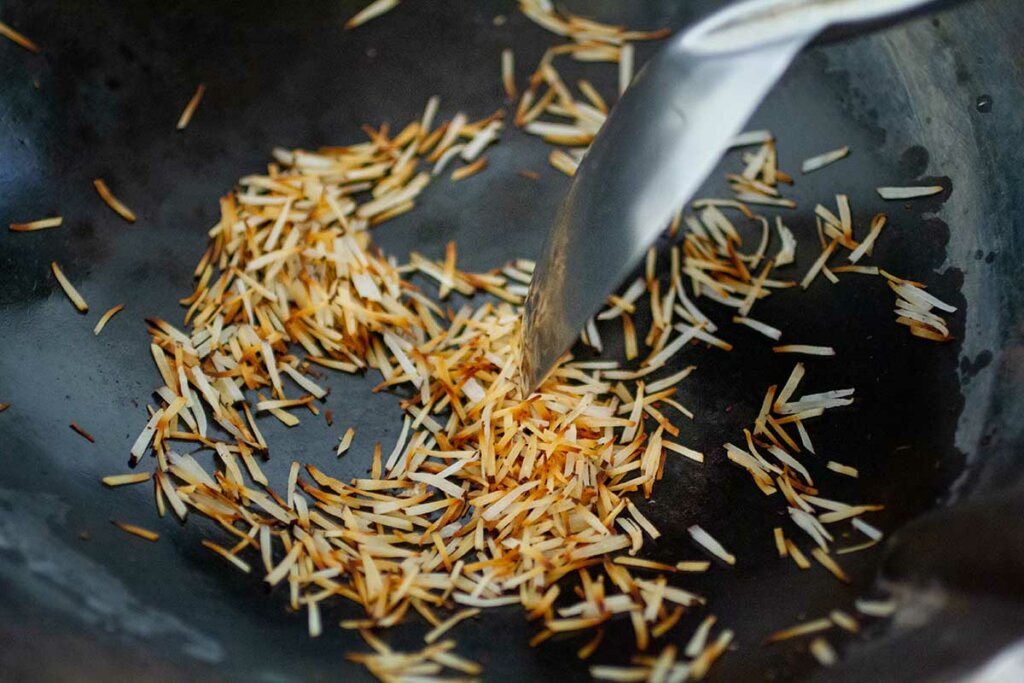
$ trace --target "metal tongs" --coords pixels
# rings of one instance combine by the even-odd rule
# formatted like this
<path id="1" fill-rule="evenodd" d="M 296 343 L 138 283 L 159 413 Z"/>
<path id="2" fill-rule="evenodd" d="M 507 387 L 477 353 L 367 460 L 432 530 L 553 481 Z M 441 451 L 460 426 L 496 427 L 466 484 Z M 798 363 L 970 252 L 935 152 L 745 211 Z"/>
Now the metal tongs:
<path id="1" fill-rule="evenodd" d="M 717 12 L 672 38 L 640 73 L 611 112 L 579 168 L 555 220 L 535 270 L 526 302 L 520 372 L 524 390 L 534 391 L 613 290 L 620 285 L 678 210 L 699 188 L 736 135 L 799 52 L 814 40 L 833 40 L 894 23 L 925 8 L 947 3 L 930 0 L 746 0 Z"/>

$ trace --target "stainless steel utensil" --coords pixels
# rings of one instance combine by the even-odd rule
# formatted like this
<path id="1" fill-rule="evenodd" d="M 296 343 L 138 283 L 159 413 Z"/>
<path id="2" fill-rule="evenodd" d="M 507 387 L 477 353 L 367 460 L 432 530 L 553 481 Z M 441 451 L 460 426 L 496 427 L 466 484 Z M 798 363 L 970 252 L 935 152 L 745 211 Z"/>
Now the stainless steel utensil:
<path id="1" fill-rule="evenodd" d="M 640 73 L 611 112 L 578 170 L 555 220 L 536 268 L 526 303 L 520 376 L 526 389 L 535 389 L 605 299 L 619 285 L 666 226 L 676 210 L 692 197 L 746 121 L 802 48 L 829 27 L 848 28 L 884 19 L 888 21 L 934 3 L 930 0 L 748 0 L 717 12 L 673 38 Z"/>

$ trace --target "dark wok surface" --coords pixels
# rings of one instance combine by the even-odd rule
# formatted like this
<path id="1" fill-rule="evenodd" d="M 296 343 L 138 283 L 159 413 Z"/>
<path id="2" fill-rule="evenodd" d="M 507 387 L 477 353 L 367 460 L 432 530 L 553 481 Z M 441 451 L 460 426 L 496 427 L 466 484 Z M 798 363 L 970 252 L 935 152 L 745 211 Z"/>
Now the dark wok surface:
<path id="1" fill-rule="evenodd" d="M 514 46 L 521 78 L 555 39 L 516 14 L 512 2 L 411 2 L 352 33 L 339 27 L 362 3 L 186 2 L 170 3 L 10 2 L 0 16 L 43 46 L 40 56 L 0 43 L 0 218 L 7 223 L 63 214 L 63 228 L 26 235 L 0 233 L 0 399 L 14 405 L 0 417 L 0 665 L 12 680 L 220 678 L 268 681 L 367 678 L 342 655 L 364 647 L 354 634 L 331 628 L 314 641 L 279 590 L 267 596 L 258 577 L 245 577 L 199 545 L 211 525 L 157 520 L 148 487 L 104 491 L 98 477 L 122 471 L 156 381 L 142 318 L 154 315 L 177 322 L 220 197 L 239 176 L 263 168 L 274 145 L 311 147 L 357 141 L 359 124 L 415 118 L 431 93 L 442 95 L 442 114 L 484 115 L 503 105 L 497 71 L 501 48 Z M 948 189 L 939 198 L 884 206 L 893 223 L 878 243 L 877 262 L 907 277 L 925 280 L 939 297 L 961 308 L 950 320 L 957 342 L 942 346 L 919 342 L 892 323 L 892 296 L 882 282 L 849 276 L 835 288 L 820 280 L 806 293 L 783 293 L 765 303 L 758 316 L 784 327 L 787 342 L 835 344 L 837 360 L 808 360 L 810 390 L 856 386 L 859 403 L 810 427 L 820 455 L 859 466 L 860 481 L 827 478 L 826 496 L 887 505 L 872 521 L 891 531 L 935 507 L 957 506 L 913 523 L 892 545 L 843 558 L 855 584 L 845 588 L 819 568 L 803 573 L 774 557 L 770 529 L 782 518 L 719 449 L 753 419 L 766 385 L 784 381 L 794 359 L 779 359 L 756 333 L 722 325 L 738 350 L 730 354 L 693 348 L 684 359 L 700 369 L 682 388 L 682 398 L 697 414 L 685 441 L 709 454 L 704 468 L 673 460 L 646 511 L 666 534 L 647 555 L 667 562 L 700 557 L 682 530 L 698 521 L 740 555 L 739 566 L 678 582 L 705 595 L 721 622 L 737 631 L 737 646 L 712 673 L 716 680 L 800 679 L 816 668 L 799 643 L 763 649 L 765 634 L 875 592 L 879 567 L 906 605 L 892 627 L 879 624 L 860 637 L 833 640 L 849 657 L 836 675 L 859 679 L 942 677 L 979 661 L 1021 632 L 1022 506 L 1013 490 L 1021 474 L 1024 363 L 1019 266 L 1024 253 L 1024 216 L 1020 207 L 1024 9 L 1013 2 L 986 0 L 873 37 L 813 50 L 801 57 L 750 124 L 776 131 L 782 167 L 796 173 L 801 159 L 847 143 L 855 150 L 849 160 L 798 181 L 792 193 L 802 208 L 786 214 L 802 245 L 796 274 L 814 257 L 812 204 L 847 191 L 859 226 L 883 207 L 874 186 L 938 182 Z M 455 238 L 464 268 L 487 269 L 515 257 L 534 257 L 567 180 L 546 164 L 546 145 L 507 129 L 487 171 L 452 188 L 446 180 L 430 186 L 418 208 L 374 233 L 381 247 L 401 258 L 412 249 L 436 256 Z M 334 428 L 311 418 L 294 430 L 263 420 L 272 455 L 264 470 L 280 487 L 291 459 L 312 462 L 344 478 L 366 471 L 373 441 L 393 442 L 401 424 L 395 396 L 369 393 L 376 380 L 347 377 L 330 381 Z M 492 612 L 454 632 L 461 654 L 484 663 L 489 680 L 586 679 L 586 668 L 573 654 L 582 637 L 526 648 L 534 628 L 512 609 Z M 567 2 L 577 12 L 641 27 L 680 26 L 720 3 L 606 2 Z M 88 317 L 75 313 L 48 272 L 56 259 L 92 306 Z M 140 217 L 128 226 L 101 203 L 90 185 L 101 176 Z M 632 635 L 623 624 L 610 629 L 600 661 L 622 661 Z M 200 81 L 207 94 L 185 133 L 174 132 L 177 115 Z M 155 545 L 124 535 L 110 520 L 132 521 L 162 533 Z M 340 463 L 332 456 L 335 439 L 350 424 L 358 430 L 354 448 Z M 415 647 L 424 630 L 418 623 L 387 634 L 395 647 Z M 97 339 L 91 330 L 99 313 L 122 301 L 128 306 Z M 582 70 L 609 95 L 614 88 L 614 68 Z M 355 613 L 341 604 L 324 612 L 327 625 Z M 90 445 L 67 428 L 75 420 L 98 440 Z M 695 610 L 674 637 L 683 639 L 704 614 Z M 542 174 L 538 184 L 515 175 L 526 167 Z M 985 114 L 974 105 L 983 94 L 994 101 Z M 726 311 L 706 305 L 715 320 L 727 322 Z M 717 173 L 707 193 L 723 192 Z"/>

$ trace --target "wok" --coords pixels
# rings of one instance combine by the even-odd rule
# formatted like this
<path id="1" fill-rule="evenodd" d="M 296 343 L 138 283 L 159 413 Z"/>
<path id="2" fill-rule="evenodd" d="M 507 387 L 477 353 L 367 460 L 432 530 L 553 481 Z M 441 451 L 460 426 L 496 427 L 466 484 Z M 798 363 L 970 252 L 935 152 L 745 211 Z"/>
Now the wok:
<path id="1" fill-rule="evenodd" d="M 239 176 L 264 168 L 272 146 L 312 148 L 357 141 L 360 124 L 411 121 L 432 93 L 442 96 L 442 114 L 486 115 L 503 104 L 498 74 L 500 50 L 513 46 L 522 78 L 555 38 L 518 15 L 512 2 L 410 2 L 351 33 L 340 27 L 363 3 L 188 0 L 160 3 L 5 2 L 1 18 L 41 44 L 41 55 L 0 44 L 0 213 L 9 223 L 62 214 L 63 228 L 28 234 L 0 232 L 0 400 L 13 404 L 0 418 L 0 669 L 8 680 L 360 680 L 369 676 L 342 656 L 365 647 L 354 633 L 331 627 L 313 641 L 279 589 L 267 595 L 259 576 L 244 576 L 199 545 L 212 525 L 157 520 L 148 488 L 105 491 L 98 478 L 123 470 L 156 382 L 143 317 L 177 321 L 218 202 Z M 730 328 L 734 353 L 692 348 L 685 359 L 700 368 L 680 392 L 698 417 L 684 428 L 687 443 L 709 454 L 704 468 L 672 460 L 645 511 L 665 533 L 647 556 L 672 561 L 697 555 L 683 529 L 700 522 L 740 556 L 739 565 L 686 580 L 686 588 L 705 595 L 719 622 L 737 630 L 737 646 L 712 670 L 712 680 L 948 680 L 995 665 L 1024 632 L 1024 297 L 1019 264 L 1024 260 L 1024 118 L 1024 6 L 1011 0 L 981 0 L 874 35 L 811 50 L 799 58 L 750 123 L 776 132 L 782 169 L 796 170 L 801 159 L 847 144 L 854 153 L 835 167 L 798 179 L 792 194 L 801 208 L 786 215 L 803 247 L 797 273 L 813 258 L 813 204 L 843 190 L 851 196 L 858 226 L 885 209 L 892 223 L 879 242 L 875 260 L 960 307 L 950 319 L 956 341 L 940 346 L 913 338 L 893 322 L 892 295 L 879 279 L 848 276 L 835 288 L 820 280 L 807 292 L 774 296 L 763 308 L 793 340 L 836 345 L 838 359 L 809 362 L 809 382 L 822 389 L 855 385 L 859 402 L 813 426 L 819 454 L 860 467 L 861 477 L 828 489 L 838 499 L 887 505 L 872 521 L 891 533 L 885 545 L 842 558 L 854 582 L 846 587 L 821 570 L 802 572 L 774 556 L 770 530 L 778 514 L 720 451 L 756 413 L 765 386 L 785 380 L 793 360 L 775 357 L 754 332 Z M 567 181 L 546 164 L 547 146 L 512 129 L 490 153 L 490 169 L 452 189 L 446 180 L 429 187 L 417 209 L 375 231 L 376 243 L 401 259 L 413 249 L 434 257 L 454 238 L 465 269 L 487 269 L 537 252 Z M 272 454 L 264 469 L 279 486 L 292 459 L 314 463 L 342 479 L 367 471 L 373 441 L 392 442 L 402 421 L 395 396 L 371 392 L 374 378 L 331 378 L 334 427 L 307 418 L 296 430 L 261 421 Z M 460 653 L 484 664 L 488 680 L 586 679 L 587 666 L 574 658 L 580 636 L 526 647 L 534 628 L 512 607 L 493 611 L 455 631 Z M 867 596 L 892 593 L 900 600 L 897 616 L 835 641 L 843 656 L 838 667 L 822 673 L 799 641 L 763 648 L 767 633 Z M 681 27 L 720 3 L 566 1 L 575 12 L 643 28 Z M 882 206 L 875 185 L 943 184 L 939 197 Z M 88 320 L 73 310 L 48 272 L 56 259 L 93 307 Z M 90 185 L 99 176 L 139 215 L 129 226 L 102 204 Z M 597 660 L 625 663 L 632 638 L 625 623 L 612 626 Z M 200 81 L 207 93 L 185 132 L 173 130 L 180 111 Z M 109 520 L 134 522 L 161 532 L 160 542 L 149 545 L 114 528 Z M 418 646 L 423 625 L 409 625 L 385 634 L 396 648 Z M 341 428 L 356 426 L 354 448 L 338 462 L 331 451 Z M 91 333 L 96 314 L 119 302 L 127 306 L 99 337 Z M 585 72 L 604 92 L 614 92 L 614 67 Z M 325 625 L 356 614 L 351 605 L 327 608 Z M 681 639 L 705 614 L 694 610 L 674 638 Z M 96 436 L 92 445 L 67 428 L 73 420 Z M 718 172 L 702 194 L 725 194 Z M 516 175 L 522 168 L 539 172 L 539 183 Z"/>

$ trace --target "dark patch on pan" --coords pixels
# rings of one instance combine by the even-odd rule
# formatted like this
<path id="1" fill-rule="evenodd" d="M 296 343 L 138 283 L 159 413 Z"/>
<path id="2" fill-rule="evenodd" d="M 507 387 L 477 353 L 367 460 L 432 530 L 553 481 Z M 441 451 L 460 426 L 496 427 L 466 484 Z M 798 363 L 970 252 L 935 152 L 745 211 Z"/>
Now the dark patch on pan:
<path id="1" fill-rule="evenodd" d="M 993 358 L 992 351 L 985 350 L 981 352 L 972 360 L 965 356 L 961 358 L 960 365 L 960 371 L 965 380 L 968 381 L 974 377 L 982 370 L 989 366 Z"/>

